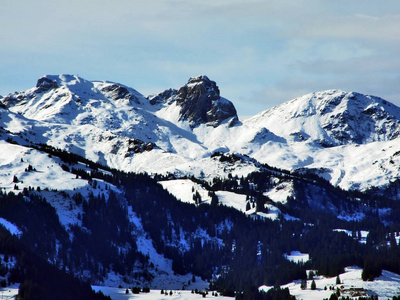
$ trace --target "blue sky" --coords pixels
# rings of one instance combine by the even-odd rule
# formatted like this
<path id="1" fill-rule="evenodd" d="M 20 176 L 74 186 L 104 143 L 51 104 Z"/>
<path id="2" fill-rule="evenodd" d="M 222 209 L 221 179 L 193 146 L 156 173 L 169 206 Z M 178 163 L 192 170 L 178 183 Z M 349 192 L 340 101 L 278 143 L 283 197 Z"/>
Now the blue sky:
<path id="1" fill-rule="evenodd" d="M 177 88 L 185 84 L 190 77 L 204 74 L 217 83 L 223 96 L 234 103 L 240 116 L 252 115 L 283 102 L 310 92 L 331 89 L 360 92 L 380 96 L 400 106 L 400 4 L 399 0 L 372 1 L 366 0 L 342 1 L 300 0 L 292 1 L 230 0 L 145 0 L 71 0 L 67 1 L 31 0 L 3 0 L 0 15 L 0 95 L 34 87 L 38 78 L 46 74 L 76 74 L 88 80 L 106 80 L 118 82 L 134 88 L 145 95 L 160 92 L 167 88 Z"/>

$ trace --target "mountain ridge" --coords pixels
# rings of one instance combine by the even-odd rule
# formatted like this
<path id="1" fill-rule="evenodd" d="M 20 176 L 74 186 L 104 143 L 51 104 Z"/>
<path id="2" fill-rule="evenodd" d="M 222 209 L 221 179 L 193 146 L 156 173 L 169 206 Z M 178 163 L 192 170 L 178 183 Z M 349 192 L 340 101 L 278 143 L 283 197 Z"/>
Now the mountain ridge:
<path id="1" fill-rule="evenodd" d="M 400 147 L 397 136 L 399 108 L 379 98 L 334 90 L 314 93 L 300 97 L 241 122 L 232 103 L 221 97 L 217 84 L 204 76 L 192 78 L 181 88 L 168 90 L 147 98 L 132 88 L 108 81 L 88 81 L 73 75 L 54 75 L 40 78 L 35 88 L 5 96 L 0 101 L 0 219 L 7 228 L 0 227 L 0 232 L 13 230 L 16 239 L 46 260 L 48 264 L 92 284 L 115 286 L 147 285 L 153 288 L 205 288 L 209 279 L 210 288 L 244 290 L 250 285 L 283 283 L 307 277 L 306 270 L 312 269 L 332 277 L 337 275 L 347 264 L 365 266 L 367 276 L 378 276 L 379 271 L 368 270 L 368 255 L 380 258 L 378 267 L 384 265 L 399 273 L 399 267 L 394 263 L 398 238 L 391 234 L 398 224 Z M 16 256 L 10 259 L 18 262 L 14 271 L 23 280 L 20 290 L 30 290 L 34 283 L 41 286 L 37 278 L 24 277 L 24 261 Z M 311 262 L 306 265 L 297 265 L 288 261 L 285 254 L 295 250 L 310 254 Z M 363 240 L 360 230 L 372 232 Z"/>
<path id="2" fill-rule="evenodd" d="M 169 89 L 147 98 L 135 90 L 120 84 L 107 81 L 89 81 L 73 75 L 62 74 L 41 76 L 34 89 L 7 95 L 1 99 L 0 103 L 10 111 L 24 116 L 36 125 L 29 125 L 41 129 L 32 136 L 29 128 L 20 123 L 19 127 L 27 139 L 77 153 L 98 162 L 127 171 L 168 174 L 173 173 L 198 177 L 203 173 L 210 180 L 217 177 L 226 177 L 225 167 L 209 158 L 217 151 L 245 154 L 263 163 L 290 170 L 309 169 L 336 185 L 346 189 L 367 189 L 374 186 L 384 187 L 400 175 L 396 168 L 400 165 L 395 154 L 400 148 L 395 142 L 400 133 L 400 108 L 381 98 L 352 92 L 348 93 L 338 90 L 330 90 L 308 94 L 289 101 L 240 122 L 232 102 L 221 97 L 217 84 L 204 75 L 190 78 L 180 89 Z M 228 168 L 239 177 L 258 169 L 254 166 L 233 166 Z M 381 149 L 389 149 L 384 154 Z M 354 157 L 353 153 L 360 153 Z"/>
<path id="3" fill-rule="evenodd" d="M 270 128 L 275 126 L 271 125 L 279 120 L 285 120 L 279 124 L 287 123 L 291 120 L 300 119 L 304 117 L 312 122 L 314 127 L 320 127 L 315 129 L 323 132 L 310 132 L 311 128 L 307 128 L 304 119 L 294 125 L 289 125 L 292 132 L 285 132 L 281 130 L 276 125 L 276 130 L 282 135 L 291 136 L 297 136 L 301 139 L 305 140 L 310 138 L 321 143 L 321 145 L 332 146 L 337 146 L 349 143 L 358 144 L 384 140 L 390 140 L 398 137 L 399 131 L 400 108 L 378 97 L 366 95 L 354 92 L 346 92 L 338 90 L 328 90 L 321 92 L 311 93 L 284 103 L 268 110 L 264 111 L 250 119 L 254 122 L 258 118 L 271 118 L 274 120 L 267 123 Z M 300 128 L 298 132 L 294 132 L 294 127 Z M 377 136 L 372 135 L 376 132 L 378 132 Z"/>

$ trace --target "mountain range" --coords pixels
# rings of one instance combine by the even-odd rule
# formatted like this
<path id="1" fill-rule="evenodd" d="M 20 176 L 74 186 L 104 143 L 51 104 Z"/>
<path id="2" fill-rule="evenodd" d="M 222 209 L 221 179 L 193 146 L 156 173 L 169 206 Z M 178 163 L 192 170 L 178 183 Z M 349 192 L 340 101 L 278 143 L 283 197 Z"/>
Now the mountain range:
<path id="1" fill-rule="evenodd" d="M 72 75 L 44 76 L 38 80 L 36 87 L 22 92 L 7 95 L 2 100 L 3 129 L 34 143 L 42 143 L 81 155 L 95 162 L 128 172 L 145 172 L 149 174 L 178 174 L 198 177 L 203 174 L 209 180 L 218 177 L 225 177 L 229 174 L 242 176 L 258 169 L 257 162 L 292 171 L 311 170 L 334 185 L 347 190 L 366 190 L 372 187 L 383 187 L 399 177 L 399 163 L 398 154 L 400 147 L 397 141 L 400 130 L 400 108 L 378 97 L 333 90 L 308 94 L 262 112 L 241 122 L 231 101 L 221 97 L 217 84 L 206 76 L 190 78 L 187 84 L 178 89 L 170 89 L 146 98 L 134 89 L 115 83 L 100 81 L 91 82 Z M 214 152 L 243 154 L 253 159 L 227 168 L 211 158 Z"/>
<path id="2" fill-rule="evenodd" d="M 63 74 L 42 76 L 33 88 L 4 96 L 0 100 L 0 185 L 3 199 L 0 211 L 0 222 L 7 232 L 53 266 L 92 284 L 115 286 L 129 284 L 145 284 L 159 288 L 166 286 L 193 288 L 196 277 L 199 288 L 207 280 L 217 288 L 229 290 L 245 289 L 245 284 L 258 272 L 256 283 L 274 285 L 270 272 L 282 273 L 279 284 L 303 277 L 306 266 L 287 265 L 282 251 L 290 252 L 297 243 L 313 256 L 313 267 L 332 277 L 345 267 L 344 261 L 359 265 L 368 263 L 369 256 L 380 239 L 388 239 L 398 222 L 400 191 L 398 178 L 400 174 L 400 107 L 378 97 L 336 90 L 311 93 L 281 104 L 244 120 L 240 119 L 232 102 L 222 97 L 217 84 L 204 75 L 191 78 L 182 87 L 146 97 L 134 89 L 118 83 L 103 81 L 89 81 L 77 76 Z M 321 257 L 333 254 L 315 250 L 313 240 L 326 235 L 331 239 L 341 236 L 337 251 L 344 257 L 329 269 Z M 10 252 L 15 259 L 14 272 L 1 274 L 7 280 L 14 278 L 22 283 L 22 290 L 30 290 L 32 281 L 24 280 L 19 253 Z M 386 227 L 368 241 L 367 252 L 358 241 L 350 245 L 361 257 L 350 257 L 349 246 L 356 238 L 361 238 L 360 230 L 375 230 L 377 225 Z M 339 225 L 353 234 L 347 240 L 342 232 L 335 231 Z M 241 269 L 246 279 L 239 279 L 235 274 Z M 103 253 L 98 252 L 99 243 L 105 247 Z M 317 224 L 321 231 L 312 233 Z M 25 219 L 28 213 L 33 220 Z"/>

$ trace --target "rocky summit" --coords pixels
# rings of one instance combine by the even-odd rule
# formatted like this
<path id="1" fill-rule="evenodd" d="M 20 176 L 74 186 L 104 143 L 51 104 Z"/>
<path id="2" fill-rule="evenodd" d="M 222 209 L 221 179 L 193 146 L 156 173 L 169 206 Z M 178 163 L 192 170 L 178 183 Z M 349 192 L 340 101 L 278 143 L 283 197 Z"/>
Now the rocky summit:
<path id="1" fill-rule="evenodd" d="M 187 84 L 179 89 L 176 96 L 176 101 L 181 107 L 180 115 L 181 114 L 180 120 L 184 120 L 188 121 L 192 128 L 202 124 L 207 124 L 216 127 L 223 121 L 229 119 L 234 119 L 236 122 L 238 119 L 235 107 L 230 101 L 220 97 L 220 92 L 218 87 L 215 82 L 210 80 L 207 76 L 198 76 L 200 77 L 190 78 Z"/>
<path id="2" fill-rule="evenodd" d="M 177 90 L 169 89 L 154 96 L 150 97 L 151 103 L 171 103 L 175 102 L 180 108 L 179 115 L 179 121 L 187 121 L 192 128 L 196 127 L 202 124 L 215 127 L 225 121 L 229 121 L 232 126 L 238 122 L 238 118 L 236 110 L 232 102 L 220 96 L 220 92 L 216 83 L 203 74 L 201 76 L 190 78 L 186 84 Z"/>

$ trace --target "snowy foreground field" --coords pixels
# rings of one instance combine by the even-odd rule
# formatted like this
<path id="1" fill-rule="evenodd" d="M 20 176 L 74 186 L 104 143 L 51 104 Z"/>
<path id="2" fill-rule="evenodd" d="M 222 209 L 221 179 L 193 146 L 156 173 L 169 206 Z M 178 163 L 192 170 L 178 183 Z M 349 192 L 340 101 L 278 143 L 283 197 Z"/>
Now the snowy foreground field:
<path id="1" fill-rule="evenodd" d="M 335 291 L 338 287 L 341 291 L 341 296 L 350 297 L 350 299 L 358 299 L 359 296 L 365 296 L 378 295 L 380 299 L 392 299 L 393 296 L 400 296 L 400 275 L 395 274 L 387 271 L 382 271 L 382 275 L 371 282 L 365 282 L 361 280 L 362 269 L 358 267 L 347 267 L 344 274 L 340 274 L 341 284 L 336 285 L 336 277 L 331 278 L 327 278 L 320 276 L 315 276 L 316 290 L 310 290 L 311 280 L 307 280 L 307 289 L 303 290 L 300 287 L 300 280 L 283 286 L 281 288 L 289 288 L 290 294 L 296 296 L 296 299 L 313 300 L 328 298 L 328 300 L 333 291 L 328 288 L 333 287 Z M 271 288 L 263 285 L 260 289 L 267 291 Z M 325 285 L 328 289 L 325 290 Z"/>
<path id="2" fill-rule="evenodd" d="M 19 284 L 14 284 L 8 287 L 0 288 L 0 299 L 15 299 L 14 297 L 19 294 L 18 293 Z"/>
<path id="3" fill-rule="evenodd" d="M 327 278 L 320 276 L 315 276 L 314 279 L 316 283 L 316 290 L 310 290 L 311 282 L 309 279 L 306 290 L 300 289 L 300 281 L 296 281 L 283 286 L 281 288 L 289 288 L 291 294 L 295 296 L 299 300 L 319 300 L 330 297 L 333 292 L 329 287 L 339 288 L 342 292 L 341 296 L 350 297 L 350 299 L 358 299 L 359 295 L 352 298 L 352 293 L 360 293 L 362 297 L 364 295 L 378 295 L 380 300 L 390 299 L 394 296 L 400 296 L 400 275 L 395 274 L 387 271 L 383 271 L 381 276 L 377 278 L 372 282 L 365 282 L 361 280 L 362 269 L 357 267 L 347 267 L 344 274 L 340 274 L 341 285 L 336 285 L 336 277 L 331 278 Z M 167 299 L 171 300 L 176 299 L 203 299 L 202 295 L 198 294 L 192 294 L 190 290 L 172 290 L 173 294 L 169 295 L 170 290 L 166 290 L 168 295 L 161 294 L 159 290 L 152 290 L 148 293 L 132 294 L 133 293 L 126 294 L 126 288 L 117 288 L 97 286 L 91 287 L 96 291 L 102 291 L 105 295 L 109 295 L 114 300 L 122 300 L 143 299 L 156 300 Z M 9 299 L 18 294 L 18 288 L 19 284 L 4 288 L 0 288 L 0 298 L 5 299 Z M 216 297 L 209 293 L 205 298 L 218 299 L 232 299 L 234 298 L 220 296 Z M 272 287 L 263 286 L 259 288 L 266 291 Z"/>
<path id="4" fill-rule="evenodd" d="M 193 293 L 193 295 L 190 290 L 181 291 L 183 290 L 172 290 L 173 294 L 170 296 L 170 290 L 167 289 L 168 295 L 162 294 L 160 290 L 153 290 L 149 293 L 131 294 L 133 293 L 125 294 L 126 289 L 112 288 L 107 287 L 93 286 L 92 288 L 96 291 L 102 291 L 105 295 L 109 295 L 113 300 L 123 300 L 140 299 L 159 300 L 164 299 L 168 300 L 181 299 L 204 299 L 202 295 Z M 232 300 L 233 298 L 229 297 L 217 296 L 219 297 L 212 296 L 211 292 L 205 297 L 207 298 L 224 299 L 228 299 Z"/>
<path id="5" fill-rule="evenodd" d="M 331 278 L 327 278 L 320 276 L 315 276 L 314 279 L 316 283 L 316 290 L 310 290 L 311 280 L 308 280 L 307 289 L 303 290 L 300 287 L 300 281 L 296 281 L 283 286 L 281 288 L 289 288 L 291 294 L 295 296 L 298 300 L 302 299 L 307 300 L 320 300 L 325 298 L 329 298 L 334 291 L 330 290 L 331 286 L 335 291 L 338 287 L 341 291 L 341 296 L 347 297 L 348 296 L 352 299 L 357 299 L 361 296 L 366 296 L 377 295 L 381 299 L 392 299 L 393 296 L 400 296 L 400 275 L 395 274 L 387 271 L 383 271 L 381 276 L 377 278 L 372 282 L 365 282 L 361 280 L 362 269 L 358 267 L 347 267 L 344 274 L 340 274 L 341 284 L 336 285 L 336 277 Z M 153 290 L 149 293 L 131 294 L 133 293 L 125 294 L 126 289 L 114 288 L 107 287 L 93 286 L 94 291 L 102 291 L 105 295 L 109 295 L 114 300 L 149 299 L 153 300 L 170 299 L 203 299 L 202 295 L 198 294 L 193 294 L 188 290 L 183 291 L 177 290 L 173 290 L 173 295 L 169 295 L 170 289 L 167 295 L 160 294 L 160 290 Z M 211 291 L 205 298 L 224 299 L 234 299 L 229 297 L 212 296 Z M 271 287 L 262 286 L 260 290 L 268 291 Z"/>

